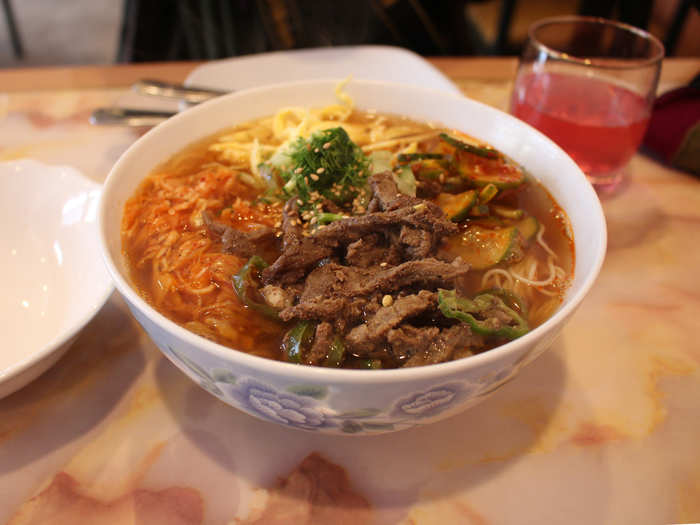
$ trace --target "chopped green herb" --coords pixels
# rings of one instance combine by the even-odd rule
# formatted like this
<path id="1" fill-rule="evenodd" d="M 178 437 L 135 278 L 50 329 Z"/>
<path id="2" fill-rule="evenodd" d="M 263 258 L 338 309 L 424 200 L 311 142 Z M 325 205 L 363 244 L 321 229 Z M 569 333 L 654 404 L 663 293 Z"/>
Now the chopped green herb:
<path id="1" fill-rule="evenodd" d="M 314 132 L 309 139 L 299 138 L 282 154 L 276 155 L 277 159 L 272 163 L 277 170 L 283 182 L 282 192 L 286 198 L 296 197 L 302 201 L 302 209 L 307 208 L 322 197 L 342 206 L 351 203 L 365 187 L 369 174 L 370 162 L 357 145 L 351 141 L 345 130 L 341 126 L 330 129 Z"/>

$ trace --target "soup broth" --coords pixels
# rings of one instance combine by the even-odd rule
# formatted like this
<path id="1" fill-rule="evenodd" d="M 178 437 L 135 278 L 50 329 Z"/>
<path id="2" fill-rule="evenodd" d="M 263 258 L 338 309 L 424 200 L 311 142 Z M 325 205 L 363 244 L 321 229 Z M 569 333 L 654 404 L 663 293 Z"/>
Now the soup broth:
<path id="1" fill-rule="evenodd" d="M 512 183 L 514 171 L 520 169 L 494 149 L 458 132 L 401 117 L 360 111 L 343 104 L 309 113 L 294 108 L 217 133 L 186 148 L 150 173 L 125 205 L 121 241 L 132 279 L 141 295 L 162 314 L 197 334 L 234 349 L 272 359 L 353 368 L 390 367 L 438 362 L 434 359 L 411 360 L 412 354 L 399 356 L 387 338 L 415 332 L 433 335 L 433 342 L 459 321 L 446 317 L 442 294 L 438 305 L 391 326 L 383 341 L 365 352 L 361 343 L 349 345 L 359 328 L 326 317 L 307 319 L 302 312 L 287 321 L 270 314 L 270 308 L 279 310 L 272 288 L 291 289 L 294 299 L 282 306 L 297 311 L 304 297 L 304 280 L 280 273 L 270 278 L 291 239 L 288 229 L 296 224 L 302 244 L 348 221 L 349 227 L 360 228 L 360 216 L 374 212 L 386 217 L 400 209 L 377 204 L 378 166 L 385 164 L 397 186 L 413 210 L 442 209 L 456 230 L 439 238 L 429 224 L 422 230 L 404 218 L 391 232 L 359 234 L 332 251 L 302 272 L 307 279 L 325 265 L 356 268 L 348 262 L 365 242 L 380 255 L 402 251 L 398 258 L 359 264 L 354 271 L 360 281 L 366 282 L 392 269 L 417 264 L 463 264 L 471 268 L 453 281 L 457 296 L 475 299 L 486 290 L 493 290 L 532 329 L 546 320 L 557 309 L 574 272 L 574 251 L 566 216 L 546 190 L 529 175 Z M 329 171 L 322 167 L 306 173 L 305 156 L 297 167 L 286 151 L 317 133 L 341 126 L 363 156 L 353 177 L 367 181 L 365 170 L 375 172 L 366 189 L 350 186 L 355 193 L 331 203 L 328 198 L 345 191 L 336 184 L 311 192 Z M 379 310 L 397 308 L 419 292 L 417 276 L 406 288 L 386 291 L 379 284 L 361 315 L 369 327 Z M 464 357 L 507 342 L 510 332 L 487 331 L 468 320 L 480 343 L 455 350 L 448 359 Z M 341 361 L 332 356 L 335 347 L 329 343 L 325 355 L 309 356 L 324 324 L 332 326 L 333 341 L 345 341 Z M 256 253 L 230 249 L 231 233 L 226 227 L 242 233 Z M 422 258 L 415 254 L 423 247 L 403 237 L 418 231 L 429 245 Z M 239 276 L 253 255 L 272 266 L 251 268 L 244 279 Z M 311 149 L 313 142 L 305 142 L 308 155 L 325 153 L 334 138 Z M 430 282 L 429 294 L 448 293 Z M 305 351 L 298 341 L 308 338 Z M 294 328 L 312 322 L 310 328 Z M 264 234 L 266 241 L 254 244 Z"/>

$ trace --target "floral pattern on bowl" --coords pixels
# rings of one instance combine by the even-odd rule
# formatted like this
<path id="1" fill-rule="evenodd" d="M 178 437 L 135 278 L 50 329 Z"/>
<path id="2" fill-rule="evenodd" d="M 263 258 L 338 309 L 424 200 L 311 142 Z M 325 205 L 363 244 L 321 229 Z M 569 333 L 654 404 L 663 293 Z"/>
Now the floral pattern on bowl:
<path id="1" fill-rule="evenodd" d="M 184 352 L 176 350 L 168 344 L 165 352 L 182 370 L 211 394 L 253 416 L 290 427 L 311 431 L 328 430 L 353 434 L 368 434 L 399 430 L 416 426 L 469 401 L 488 395 L 515 375 L 515 368 L 505 369 L 474 382 L 465 381 L 440 384 L 425 390 L 416 391 L 389 402 L 383 407 L 367 407 L 339 413 L 329 408 L 333 404 L 334 388 L 321 385 L 292 385 L 281 391 L 252 377 L 238 377 L 231 371 L 219 367 L 207 371 L 187 357 Z"/>

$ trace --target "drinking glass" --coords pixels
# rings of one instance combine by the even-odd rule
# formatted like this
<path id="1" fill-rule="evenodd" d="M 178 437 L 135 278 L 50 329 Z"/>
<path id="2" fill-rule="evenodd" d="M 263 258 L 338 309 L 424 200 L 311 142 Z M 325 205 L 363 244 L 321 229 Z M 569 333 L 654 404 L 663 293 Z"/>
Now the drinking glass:
<path id="1" fill-rule="evenodd" d="M 605 192 L 614 190 L 622 180 L 625 167 L 644 137 L 657 87 L 664 50 L 660 41 L 647 32 L 629 25 L 606 19 L 580 16 L 545 18 L 530 27 L 528 41 L 521 56 L 511 102 L 511 113 L 543 132 L 561 146 L 579 165 L 597 190 Z"/>

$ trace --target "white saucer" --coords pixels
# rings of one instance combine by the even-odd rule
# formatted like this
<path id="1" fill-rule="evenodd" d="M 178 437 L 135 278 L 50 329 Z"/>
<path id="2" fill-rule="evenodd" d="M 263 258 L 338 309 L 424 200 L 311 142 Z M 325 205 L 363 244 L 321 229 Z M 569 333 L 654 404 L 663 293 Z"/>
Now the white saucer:
<path id="1" fill-rule="evenodd" d="M 460 94 L 459 88 L 437 69 L 417 54 L 404 48 L 389 46 L 363 45 L 316 48 L 264 53 L 212 61 L 199 66 L 191 72 L 185 81 L 186 85 L 206 87 L 225 90 L 238 90 L 290 81 L 330 78 L 344 78 L 350 75 L 355 79 L 384 81 L 402 83 L 432 88 L 455 94 Z"/>
<path id="2" fill-rule="evenodd" d="M 98 312 L 113 290 L 112 283 L 104 267 L 98 244 L 96 215 L 101 186 L 89 180 L 73 168 L 66 166 L 48 166 L 32 159 L 0 163 L 0 289 L 3 297 L 0 303 L 0 329 L 2 344 L 0 352 L 0 397 L 4 397 L 25 385 L 53 365 L 67 349 L 80 330 Z"/>
<path id="3" fill-rule="evenodd" d="M 460 89 L 435 67 L 416 53 L 399 47 L 366 45 L 362 46 L 344 46 L 281 51 L 241 56 L 207 62 L 195 68 L 184 81 L 186 85 L 233 91 L 283 82 L 328 78 L 343 78 L 350 76 L 356 79 L 396 82 L 432 88 L 459 95 Z M 176 111 L 187 108 L 186 104 L 173 100 L 163 99 L 130 92 L 119 98 L 117 105 L 123 107 L 168 111 Z"/>

